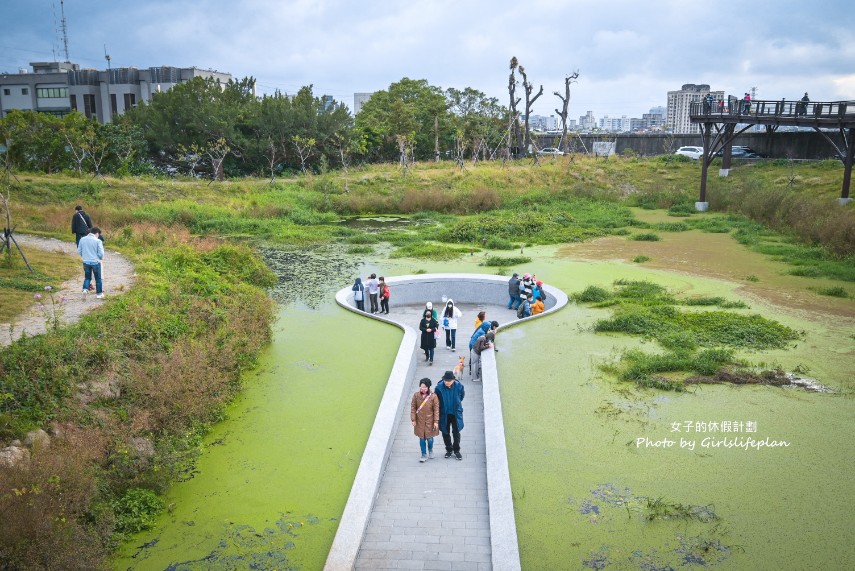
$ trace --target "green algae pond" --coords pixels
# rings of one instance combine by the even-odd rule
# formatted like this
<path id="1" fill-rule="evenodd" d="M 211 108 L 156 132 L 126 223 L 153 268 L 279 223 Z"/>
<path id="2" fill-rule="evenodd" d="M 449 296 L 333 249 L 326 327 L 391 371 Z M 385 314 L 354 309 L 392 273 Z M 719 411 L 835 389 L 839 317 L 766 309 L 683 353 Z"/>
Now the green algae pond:
<path id="1" fill-rule="evenodd" d="M 572 304 L 551 317 L 499 333 L 497 356 L 522 569 L 667 569 L 712 567 L 724 569 L 844 569 L 855 563 L 851 508 L 855 503 L 851 480 L 855 410 L 851 371 L 855 371 L 855 315 L 850 300 L 839 300 L 838 315 L 777 306 L 739 288 L 746 284 L 613 260 L 586 259 L 556 247 L 526 248 L 533 262 L 523 268 L 570 294 L 592 285 L 608 286 L 617 279 L 650 280 L 678 293 L 743 299 L 752 307 L 742 312 L 759 313 L 805 333 L 786 349 L 739 353 L 749 361 L 807 371 L 836 392 L 827 395 L 770 386 L 698 385 L 683 393 L 644 389 L 611 378 L 601 368 L 632 348 L 656 349 L 653 343 L 626 335 L 594 334 L 591 326 L 611 310 Z M 336 266 L 333 277 L 308 278 L 310 305 L 286 283 L 271 345 L 257 370 L 247 375 L 245 391 L 228 410 L 228 418 L 209 433 L 194 477 L 175 486 L 169 496 L 170 508 L 154 529 L 140 534 L 122 548 L 116 569 L 321 569 L 333 538 L 401 336 L 396 328 L 359 317 L 333 305 L 332 294 L 356 275 L 374 271 L 388 275 L 434 272 L 495 273 L 472 255 L 450 263 L 388 258 L 379 252 L 358 267 L 320 257 L 313 264 L 321 274 Z M 760 449 L 733 446 L 735 438 L 787 443 Z"/>

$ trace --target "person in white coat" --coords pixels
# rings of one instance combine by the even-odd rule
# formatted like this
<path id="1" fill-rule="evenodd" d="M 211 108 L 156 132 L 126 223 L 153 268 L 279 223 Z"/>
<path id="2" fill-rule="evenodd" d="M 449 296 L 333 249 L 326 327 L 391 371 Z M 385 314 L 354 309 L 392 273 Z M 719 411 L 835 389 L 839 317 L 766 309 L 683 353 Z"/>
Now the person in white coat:
<path id="1" fill-rule="evenodd" d="M 458 326 L 458 319 L 462 317 L 462 313 L 454 304 L 453 299 L 448 299 L 444 310 L 442 316 L 441 322 L 442 326 L 445 331 L 446 341 L 446 348 L 451 351 L 456 351 L 456 333 Z"/>

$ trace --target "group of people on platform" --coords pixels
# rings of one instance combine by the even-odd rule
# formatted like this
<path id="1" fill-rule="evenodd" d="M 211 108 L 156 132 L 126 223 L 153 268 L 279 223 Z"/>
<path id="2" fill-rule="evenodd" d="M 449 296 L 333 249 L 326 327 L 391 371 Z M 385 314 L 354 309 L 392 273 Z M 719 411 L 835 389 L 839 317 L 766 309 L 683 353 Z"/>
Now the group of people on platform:
<path id="1" fill-rule="evenodd" d="M 390 289 L 383 276 L 377 277 L 376 273 L 371 273 L 363 285 L 361 277 L 357 277 L 352 288 L 355 303 L 357 308 L 362 311 L 369 311 L 372 314 L 389 314 L 389 309 Z M 367 310 L 365 308 L 366 294 L 371 308 Z"/>
<path id="2" fill-rule="evenodd" d="M 543 282 L 538 280 L 535 275 L 526 273 L 520 278 L 518 273 L 514 273 L 508 282 L 509 294 L 509 301 L 507 305 L 507 309 L 517 310 L 517 318 L 523 318 L 542 313 L 545 308 L 546 295 L 543 289 Z"/>

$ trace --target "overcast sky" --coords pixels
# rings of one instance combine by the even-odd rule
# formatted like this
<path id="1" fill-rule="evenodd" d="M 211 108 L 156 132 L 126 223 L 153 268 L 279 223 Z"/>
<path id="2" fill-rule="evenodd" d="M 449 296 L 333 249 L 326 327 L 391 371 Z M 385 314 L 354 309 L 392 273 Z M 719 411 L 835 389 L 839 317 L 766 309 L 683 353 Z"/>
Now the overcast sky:
<path id="1" fill-rule="evenodd" d="M 353 108 L 353 93 L 377 91 L 402 78 L 421 79 L 442 88 L 477 88 L 507 106 L 508 62 L 513 55 L 523 64 L 536 91 L 543 84 L 544 91 L 533 112 L 549 116 L 560 103 L 553 91 L 563 92 L 564 77 L 579 70 L 578 82 L 572 85 L 570 117 L 575 119 L 589 110 L 596 115 L 639 117 L 653 106 L 665 106 L 668 92 L 686 83 L 704 84 L 740 96 L 755 86 L 757 99 L 799 99 L 806 90 L 813 101 L 855 100 L 855 7 L 850 0 L 515 0 L 360 0 L 64 0 L 70 60 L 86 68 L 105 69 L 104 45 L 112 58 L 111 67 L 194 66 L 256 78 L 259 92 L 293 92 L 311 83 L 316 95 L 329 94 Z M 59 0 L 0 0 L 0 71 L 14 72 L 34 61 L 65 60 L 59 28 Z"/>

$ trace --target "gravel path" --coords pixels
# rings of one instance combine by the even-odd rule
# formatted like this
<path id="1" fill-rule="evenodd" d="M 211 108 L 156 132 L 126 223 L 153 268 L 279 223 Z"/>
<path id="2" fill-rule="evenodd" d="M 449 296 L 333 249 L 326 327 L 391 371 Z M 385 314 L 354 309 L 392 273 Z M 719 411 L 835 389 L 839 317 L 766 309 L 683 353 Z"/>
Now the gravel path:
<path id="1" fill-rule="evenodd" d="M 56 299 L 65 298 L 61 305 L 62 319 L 63 323 L 74 323 L 86 312 L 98 307 L 111 296 L 127 290 L 132 286 L 135 277 L 133 265 L 123 256 L 117 252 L 107 249 L 102 264 L 102 276 L 104 287 L 105 299 L 97 300 L 94 293 L 82 295 L 83 272 L 81 263 L 79 276 L 62 283 L 54 293 Z M 0 346 L 6 346 L 18 339 L 24 333 L 31 336 L 45 333 L 47 328 L 45 316 L 34 303 L 32 308 L 23 312 L 13 323 L 0 323 Z M 79 258 L 75 244 L 50 238 L 20 234 L 15 234 L 15 238 L 26 255 L 28 249 L 33 248 L 62 253 Z M 14 254 L 19 255 L 15 249 Z"/>

